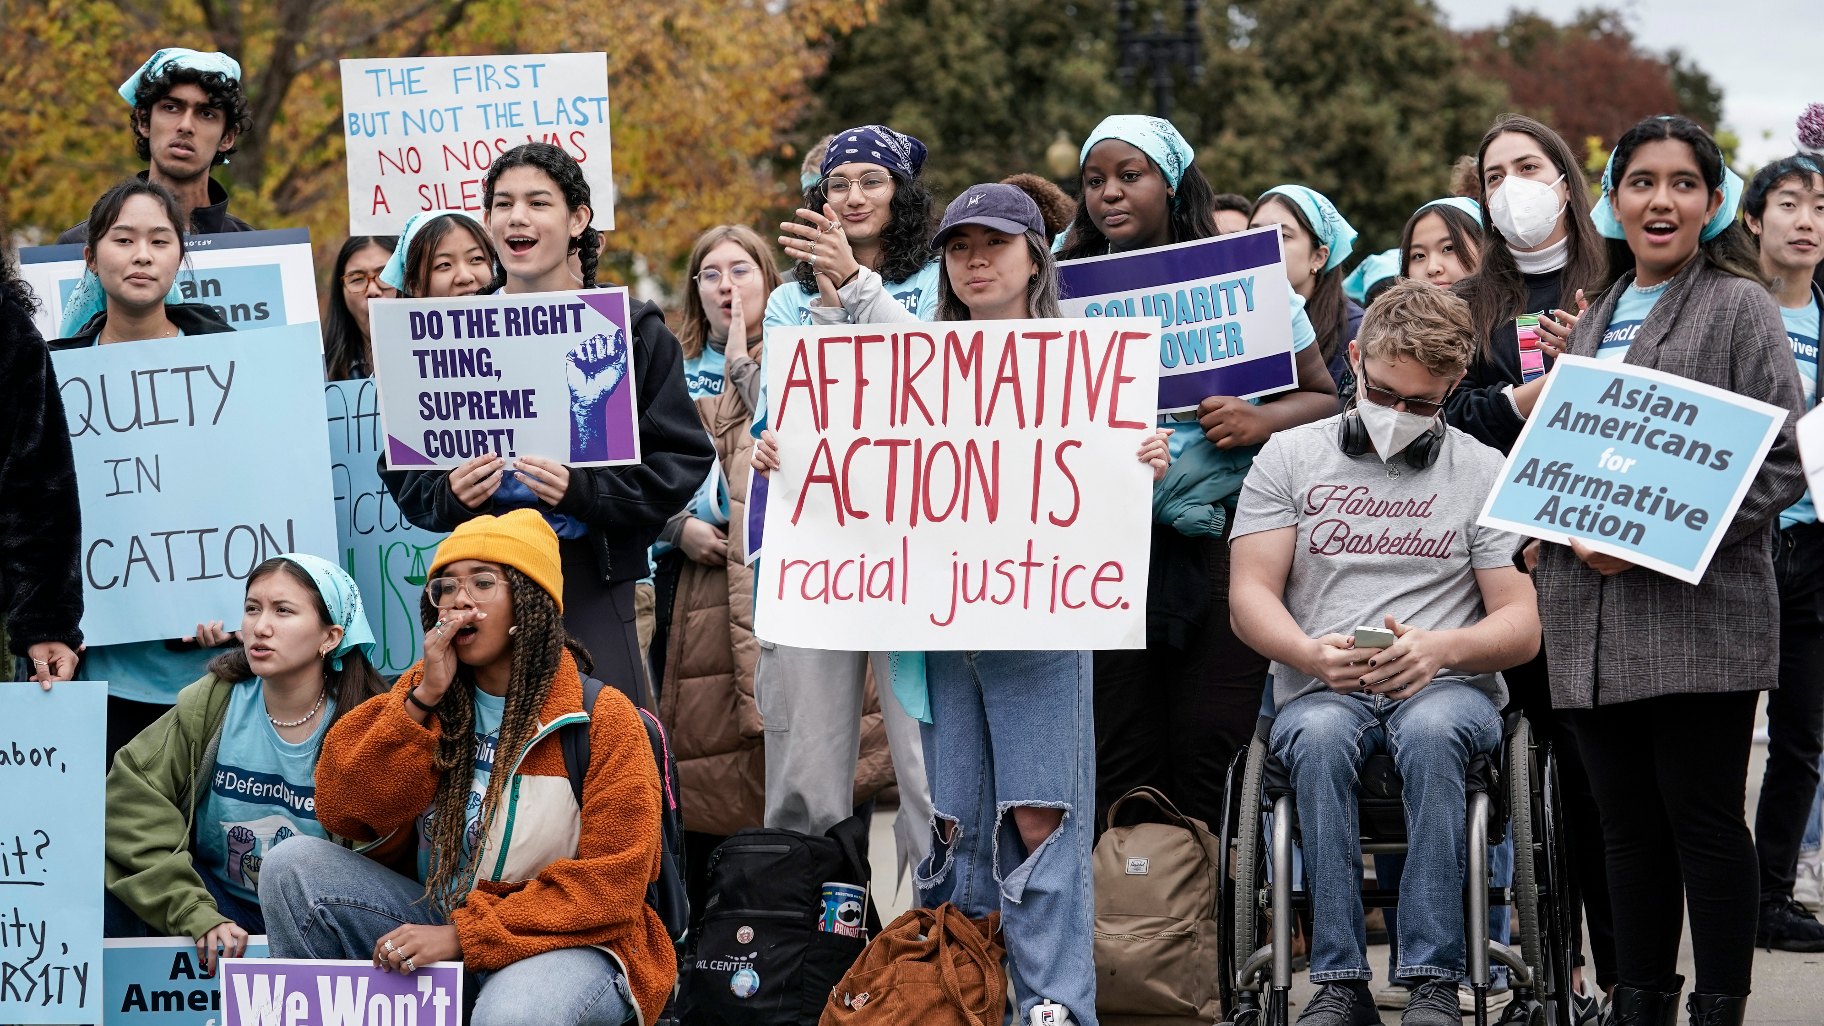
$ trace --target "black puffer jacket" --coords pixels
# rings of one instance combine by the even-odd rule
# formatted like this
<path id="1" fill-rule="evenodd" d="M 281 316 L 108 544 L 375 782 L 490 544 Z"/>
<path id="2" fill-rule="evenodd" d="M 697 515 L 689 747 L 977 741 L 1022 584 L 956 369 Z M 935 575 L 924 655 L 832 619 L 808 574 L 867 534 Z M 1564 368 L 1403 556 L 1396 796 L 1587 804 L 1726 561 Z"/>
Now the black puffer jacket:
<path id="1" fill-rule="evenodd" d="M 77 648 L 82 640 L 79 624 L 84 610 L 79 568 L 81 533 L 77 483 L 63 406 L 49 351 L 35 325 L 23 290 L 0 281 L 0 424 L 0 610 L 5 616 L 12 651 L 23 657 L 31 645 L 55 641 Z"/>

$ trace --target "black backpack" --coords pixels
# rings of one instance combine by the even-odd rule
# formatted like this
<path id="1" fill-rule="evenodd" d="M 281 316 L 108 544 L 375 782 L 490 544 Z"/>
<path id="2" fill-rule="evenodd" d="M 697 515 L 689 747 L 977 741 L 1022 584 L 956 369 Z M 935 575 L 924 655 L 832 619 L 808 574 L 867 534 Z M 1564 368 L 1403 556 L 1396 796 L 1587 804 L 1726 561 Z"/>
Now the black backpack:
<path id="1" fill-rule="evenodd" d="M 661 813 L 662 851 L 660 875 L 648 888 L 646 901 L 659 915 L 675 946 L 682 950 L 689 926 L 689 909 L 682 868 L 684 864 L 683 828 L 678 800 L 679 788 L 677 770 L 664 729 L 656 717 L 643 708 L 636 706 L 656 761 L 662 792 Z M 590 764 L 591 746 L 589 724 L 575 724 L 560 731 L 564 762 L 572 789 L 580 809 L 583 799 L 584 781 Z M 600 679 L 584 676 L 583 681 L 583 711 L 591 716 L 598 697 L 605 685 Z"/>
<path id="2" fill-rule="evenodd" d="M 710 857 L 708 893 L 692 955 L 688 956 L 679 1003 L 682 1021 L 693 1026 L 816 1026 L 832 988 L 862 952 L 866 939 L 821 931 L 823 883 L 833 881 L 868 886 L 869 870 L 865 852 L 868 824 L 853 816 L 820 837 L 779 829 L 748 829 L 734 835 L 717 847 Z M 878 933 L 879 918 L 870 900 L 866 903 L 868 932 Z"/>

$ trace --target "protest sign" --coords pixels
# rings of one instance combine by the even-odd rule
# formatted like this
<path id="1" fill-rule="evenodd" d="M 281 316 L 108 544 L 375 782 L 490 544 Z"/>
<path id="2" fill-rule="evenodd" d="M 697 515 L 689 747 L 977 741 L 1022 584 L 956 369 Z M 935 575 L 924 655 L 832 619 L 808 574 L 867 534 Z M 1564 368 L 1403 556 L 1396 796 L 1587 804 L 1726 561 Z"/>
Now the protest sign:
<path id="1" fill-rule="evenodd" d="M 1824 495 L 1824 418 L 1819 412 L 1823 407 L 1816 407 L 1799 419 L 1795 427 L 1803 468 L 1809 489 L 1815 502 L 1817 496 Z"/>
<path id="2" fill-rule="evenodd" d="M 248 959 L 223 959 L 221 978 L 225 1026 L 460 1026 L 463 1018 L 462 994 L 463 968 L 461 962 L 443 962 L 419 966 L 411 975 L 377 970 L 370 960 Z"/>
<path id="3" fill-rule="evenodd" d="M 175 284 L 183 301 L 209 305 L 237 331 L 319 321 L 316 281 L 308 231 L 304 229 L 281 230 L 190 236 L 185 239 L 186 254 Z M 45 339 L 60 338 L 63 307 L 85 271 L 82 245 L 26 247 L 19 251 L 20 273 L 41 300 L 33 321 Z"/>
<path id="4" fill-rule="evenodd" d="M 1571 540 L 1692 584 L 1699 582 L 1788 413 L 1785 409 L 1665 372 L 1584 357 L 1560 357 L 1478 518 L 1480 524 L 1564 544 Z"/>
<path id="5" fill-rule="evenodd" d="M 610 134 L 610 111 L 605 52 L 499 56 L 350 59 L 340 61 L 352 234 L 397 234 L 411 215 L 430 210 L 483 211 L 483 181 L 492 161 L 511 148 L 531 141 L 558 145 L 581 164 L 593 198 L 593 225 L 604 230 L 614 229 Z"/>
<path id="6" fill-rule="evenodd" d="M 85 641 L 97 645 L 185 637 L 209 619 L 238 624 L 247 578 L 260 561 L 287 552 L 333 553 L 336 540 L 327 440 L 322 430 L 322 370 L 318 329 L 315 324 L 117 344 L 61 352 L 53 355 L 77 470 L 81 506 Z"/>
<path id="7" fill-rule="evenodd" d="M 769 485 L 767 477 L 757 472 L 750 472 L 745 507 L 746 523 L 744 565 L 752 566 L 760 554 L 763 541 Z"/>
<path id="8" fill-rule="evenodd" d="M 1150 318 L 1097 318 L 937 324 L 771 328 L 766 338 L 768 388 L 781 465 L 768 484 L 781 494 L 766 503 L 765 552 L 758 577 L 757 633 L 768 641 L 802 647 L 851 650 L 1078 649 L 1142 647 L 1151 515 L 1151 470 L 1135 457 L 1154 420 L 1159 328 Z"/>
<path id="9" fill-rule="evenodd" d="M 103 943 L 104 1026 L 216 1026 L 222 1019 L 221 992 L 217 978 L 197 963 L 195 939 L 184 937 L 106 939 Z M 265 936 L 253 936 L 248 939 L 246 958 L 264 958 L 268 952 Z"/>
<path id="10" fill-rule="evenodd" d="M 638 417 L 626 289 L 614 288 L 562 293 L 478 296 L 452 299 L 376 300 L 369 303 L 388 469 L 452 469 L 481 454 L 543 456 L 578 468 L 639 463 Z"/>
<path id="11" fill-rule="evenodd" d="M 1066 317 L 1155 317 L 1159 325 L 1159 413 L 1195 410 L 1209 396 L 1259 397 L 1295 388 L 1297 380 L 1291 326 L 1291 291 L 1285 275 L 1280 236 L 1275 225 L 1232 235 L 1126 253 L 1084 258 L 1059 263 L 1060 305 Z"/>
<path id="12" fill-rule="evenodd" d="M 339 562 L 357 582 L 377 644 L 372 662 L 379 673 L 392 677 L 411 667 L 422 654 L 423 633 L 418 614 L 418 600 L 425 583 L 428 561 L 445 535 L 417 528 L 407 521 L 379 476 L 378 462 L 383 447 L 377 390 L 372 379 L 327 382 L 324 393 L 327 404 L 332 479 L 337 517 Z"/>
<path id="13" fill-rule="evenodd" d="M 99 1022 L 101 1013 L 102 913 L 104 846 L 104 747 L 107 689 L 104 682 L 65 682 L 48 692 L 24 683 L 0 688 L 0 1022 L 23 1024 Z"/>

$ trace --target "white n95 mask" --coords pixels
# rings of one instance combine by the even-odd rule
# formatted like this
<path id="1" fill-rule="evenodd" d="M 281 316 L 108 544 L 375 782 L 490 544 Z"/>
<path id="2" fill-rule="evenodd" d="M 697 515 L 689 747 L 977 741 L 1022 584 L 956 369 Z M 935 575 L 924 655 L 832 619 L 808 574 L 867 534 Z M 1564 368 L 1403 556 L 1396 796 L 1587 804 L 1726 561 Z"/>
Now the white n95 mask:
<path id="1" fill-rule="evenodd" d="M 1432 429 L 1436 418 L 1417 415 L 1367 401 L 1357 403 L 1359 415 L 1378 455 L 1386 462 L 1403 452 L 1411 443 Z"/>
<path id="2" fill-rule="evenodd" d="M 1535 249 L 1550 237 L 1568 201 L 1560 199 L 1554 187 L 1566 178 L 1562 175 L 1550 184 L 1509 175 L 1489 198 L 1488 206 L 1490 218 L 1510 244 L 1522 250 Z"/>

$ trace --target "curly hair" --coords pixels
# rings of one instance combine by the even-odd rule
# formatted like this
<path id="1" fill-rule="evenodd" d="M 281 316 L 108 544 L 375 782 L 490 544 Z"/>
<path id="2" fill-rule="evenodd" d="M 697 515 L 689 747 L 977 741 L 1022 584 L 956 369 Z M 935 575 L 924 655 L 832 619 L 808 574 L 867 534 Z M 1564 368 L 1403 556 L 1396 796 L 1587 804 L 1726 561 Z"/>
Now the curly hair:
<path id="1" fill-rule="evenodd" d="M 517 762 L 537 731 L 540 716 L 567 647 L 584 675 L 593 670 L 593 662 L 583 645 L 568 636 L 555 599 L 513 566 L 501 568 L 510 591 L 513 623 L 519 628 L 512 638 L 506 698 L 489 785 L 480 808 L 479 844 L 484 844 L 499 804 L 502 786 L 509 773 L 503 771 Z M 442 724 L 433 762 L 440 775 L 425 827 L 430 854 L 424 898 L 444 915 L 465 902 L 469 890 L 461 877 L 469 857 L 480 852 L 465 852 L 468 800 L 471 790 L 475 764 L 474 703 L 475 678 L 471 667 L 458 663 L 455 681 L 433 714 Z M 426 593 L 420 600 L 421 623 L 427 632 L 435 626 L 440 614 Z"/>
<path id="2" fill-rule="evenodd" d="M 767 297 L 782 282 L 772 252 L 756 231 L 744 225 L 725 224 L 713 227 L 699 236 L 689 256 L 685 281 L 683 318 L 677 331 L 679 344 L 686 358 L 695 358 L 701 354 L 709 336 L 709 321 L 695 280 L 709 252 L 726 242 L 734 242 L 747 253 L 761 277 L 762 295 Z M 763 316 L 764 310 L 747 312 L 750 324 L 758 323 Z"/>
<path id="3" fill-rule="evenodd" d="M 1466 371 L 1478 344 L 1472 331 L 1469 304 L 1448 290 L 1411 279 L 1396 280 L 1365 313 L 1357 343 L 1362 360 L 1412 358 L 1437 378 L 1456 379 Z"/>
<path id="4" fill-rule="evenodd" d="M 1079 204 L 1054 182 L 1042 176 L 1028 172 L 1022 172 L 1003 179 L 1001 183 L 1015 186 L 1028 195 L 1039 208 L 1047 236 L 1054 237 L 1065 230 L 1076 215 Z"/>
<path id="5" fill-rule="evenodd" d="M 1186 168 L 1176 189 L 1169 211 L 1170 243 L 1180 243 L 1215 237 L 1216 195 L 1208 179 L 1194 163 Z M 1111 243 L 1095 224 L 1086 201 L 1080 204 L 1058 259 L 1065 260 L 1104 255 L 1111 251 Z M 1163 176 L 1163 172 L 1149 155 L 1147 162 L 1152 171 Z"/>
<path id="6" fill-rule="evenodd" d="M 139 159 L 149 162 L 151 158 L 150 127 L 152 106 L 165 98 L 179 85 L 196 84 L 209 98 L 209 105 L 222 113 L 225 123 L 224 134 L 231 133 L 237 142 L 253 129 L 250 105 L 240 82 L 215 71 L 199 71 L 168 63 L 162 70 L 155 74 L 142 74 L 138 83 L 137 100 L 130 115 L 130 125 Z M 224 164 L 236 150 L 236 145 L 213 154 L 212 165 Z"/>
<path id="7" fill-rule="evenodd" d="M 329 380 L 344 380 L 355 376 L 358 369 L 372 369 L 371 343 L 362 330 L 347 302 L 347 295 L 341 280 L 351 259 L 357 254 L 370 247 L 378 247 L 390 253 L 396 247 L 397 239 L 391 236 L 357 235 L 347 239 L 337 254 L 330 280 L 327 313 L 323 326 L 325 367 Z"/>
<path id="8" fill-rule="evenodd" d="M 1725 161 L 1718 145 L 1708 132 L 1695 122 L 1681 116 L 1655 116 L 1641 120 L 1620 137 L 1611 155 L 1614 170 L 1610 181 L 1618 185 L 1624 178 L 1636 150 L 1643 144 L 1666 140 L 1682 142 L 1689 147 L 1707 188 L 1713 193 L 1723 186 Z M 1765 286 L 1769 285 L 1747 234 L 1738 217 L 1711 240 L 1700 242 L 1699 253 L 1720 270 Z M 1610 239 L 1608 243 L 1610 270 L 1618 280 L 1632 275 L 1636 269 L 1636 255 L 1627 241 Z"/>
<path id="9" fill-rule="evenodd" d="M 4 221 L 0 219 L 0 304 L 10 301 L 16 304 L 26 314 L 35 313 L 39 307 L 35 292 L 20 275 L 12 249 L 9 232 Z"/>
<path id="10" fill-rule="evenodd" d="M 505 171 L 518 167 L 529 167 L 543 172 L 558 185 L 570 212 L 586 207 L 593 213 L 590 187 L 578 161 L 560 147 L 549 143 L 532 142 L 517 146 L 500 155 L 490 167 L 484 178 L 484 210 L 491 210 L 498 180 Z M 602 238 L 598 229 L 586 224 L 580 235 L 571 237 L 568 250 L 579 254 L 584 288 L 594 288 Z"/>
<path id="11" fill-rule="evenodd" d="M 906 178 L 890 170 L 895 187 L 889 206 L 889 219 L 880 236 L 880 260 L 874 269 L 888 283 L 902 282 L 919 273 L 932 259 L 930 245 L 939 217 L 936 200 L 920 177 Z M 807 294 L 818 293 L 815 273 L 808 262 L 796 263 L 793 274 L 800 288 Z M 821 211 L 827 200 L 824 183 L 820 181 L 806 192 L 806 206 L 813 211 Z"/>

